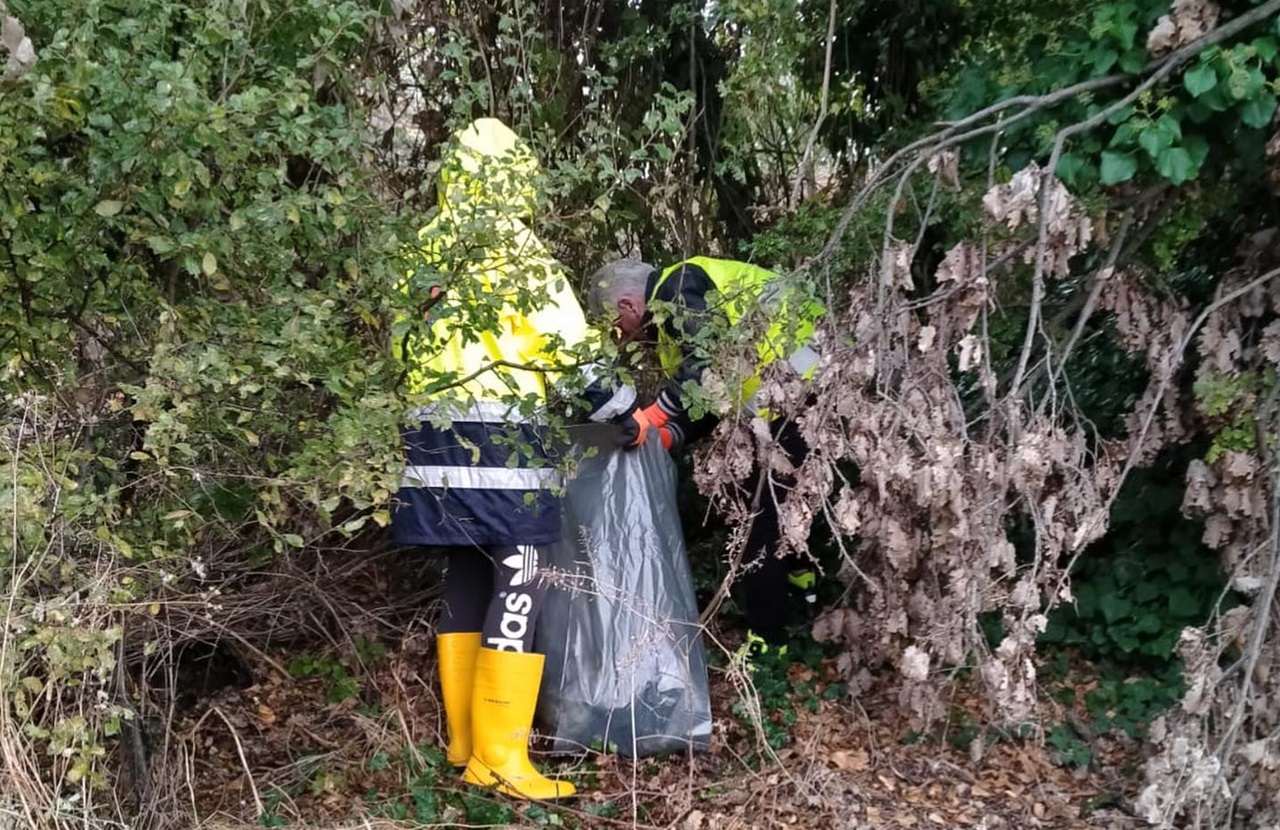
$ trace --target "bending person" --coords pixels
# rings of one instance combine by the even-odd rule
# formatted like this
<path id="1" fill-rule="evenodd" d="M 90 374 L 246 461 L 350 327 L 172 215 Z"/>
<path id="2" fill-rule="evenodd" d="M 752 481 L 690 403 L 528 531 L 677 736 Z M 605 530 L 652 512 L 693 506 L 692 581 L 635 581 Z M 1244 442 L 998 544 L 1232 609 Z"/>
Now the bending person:
<path id="1" fill-rule="evenodd" d="M 727 380 L 730 407 L 740 413 L 766 417 L 777 447 L 798 467 L 809 451 L 794 420 L 775 417 L 764 411 L 752 397 L 760 385 L 760 370 L 776 360 L 786 360 L 802 377 L 810 377 L 818 364 L 818 354 L 808 345 L 822 307 L 793 297 L 774 273 L 747 263 L 697 256 L 660 270 L 635 259 L 617 260 L 599 269 L 591 278 L 587 304 L 593 316 L 609 320 L 619 341 L 647 340 L 656 344 L 660 364 L 667 378 L 652 405 L 635 411 L 628 425 L 631 446 L 640 446 L 649 430 L 657 430 L 665 447 L 672 449 L 706 436 L 719 420 L 711 414 L 692 420 L 686 388 L 701 386 L 705 372 L 732 331 L 758 329 L 746 367 Z M 815 576 L 804 556 L 780 555 L 778 505 L 784 503 L 793 483 L 786 476 L 770 475 L 757 464 L 746 487 L 749 494 L 760 493 L 743 558 L 747 624 L 753 633 L 772 645 L 782 645 L 786 640 L 785 621 L 790 597 L 798 591 L 809 604 L 816 603 Z M 725 372 L 723 360 L 716 364 Z"/>

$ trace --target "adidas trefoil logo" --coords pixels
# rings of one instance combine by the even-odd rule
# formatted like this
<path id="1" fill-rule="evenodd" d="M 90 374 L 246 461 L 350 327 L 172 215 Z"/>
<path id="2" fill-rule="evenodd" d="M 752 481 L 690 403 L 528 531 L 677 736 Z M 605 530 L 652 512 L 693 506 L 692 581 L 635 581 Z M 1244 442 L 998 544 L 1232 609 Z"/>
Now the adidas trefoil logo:
<path id="1" fill-rule="evenodd" d="M 513 569 L 514 573 L 509 583 L 510 587 L 517 587 L 530 583 L 536 577 L 538 568 L 538 555 L 536 547 L 531 545 L 519 545 L 516 553 L 503 559 L 501 564 L 507 568 Z"/>

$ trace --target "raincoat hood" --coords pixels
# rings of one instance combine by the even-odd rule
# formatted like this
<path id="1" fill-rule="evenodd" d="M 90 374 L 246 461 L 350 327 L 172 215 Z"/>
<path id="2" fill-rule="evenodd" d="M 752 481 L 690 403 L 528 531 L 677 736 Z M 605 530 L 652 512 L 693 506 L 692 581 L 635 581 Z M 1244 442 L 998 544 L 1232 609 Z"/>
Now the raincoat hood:
<path id="1" fill-rule="evenodd" d="M 439 197 L 442 209 L 501 213 L 508 216 L 529 217 L 536 213 L 536 178 L 539 173 L 539 165 L 529 145 L 501 121 L 493 118 L 480 118 L 456 135 L 444 157 L 440 175 Z"/>

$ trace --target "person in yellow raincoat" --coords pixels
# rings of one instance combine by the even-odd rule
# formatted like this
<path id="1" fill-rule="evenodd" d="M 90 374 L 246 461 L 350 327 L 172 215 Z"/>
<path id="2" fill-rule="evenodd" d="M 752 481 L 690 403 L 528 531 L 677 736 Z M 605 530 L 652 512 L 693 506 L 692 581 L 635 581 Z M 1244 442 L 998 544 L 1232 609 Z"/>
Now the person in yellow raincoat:
<path id="1" fill-rule="evenodd" d="M 811 342 L 822 307 L 766 269 L 743 262 L 699 256 L 659 269 L 636 259 L 619 259 L 600 268 L 589 281 L 588 304 L 593 315 L 608 322 L 622 342 L 646 337 L 656 344 L 659 361 L 667 377 L 652 405 L 634 410 L 624 432 L 630 446 L 640 446 L 650 430 L 657 432 L 666 448 L 673 449 L 709 434 L 719 418 L 712 413 L 692 419 L 685 388 L 702 385 L 705 371 L 714 360 L 727 388 L 723 391 L 730 409 L 767 418 L 776 445 L 795 466 L 803 462 L 809 450 L 794 419 L 776 417 L 763 410 L 756 399 L 763 368 L 781 359 L 803 378 L 811 377 L 820 362 Z M 792 483 L 784 475 L 768 475 L 757 465 L 745 490 L 760 497 L 746 542 L 744 583 L 747 621 L 752 633 L 771 645 L 784 645 L 788 598 L 798 592 L 808 606 L 816 605 L 815 574 L 803 556 L 777 556 L 779 545 L 778 506 L 785 502 Z M 739 335 L 751 334 L 750 353 L 740 367 L 730 368 L 717 351 L 718 342 L 740 327 Z"/>
<path id="2" fill-rule="evenodd" d="M 528 759 L 527 745 L 545 659 L 531 651 L 535 624 L 547 592 L 539 574 L 539 547 L 559 540 L 561 525 L 557 471 L 548 458 L 540 426 L 553 384 L 583 370 L 569 352 L 591 342 L 592 334 L 564 272 L 526 224 L 536 210 L 535 179 L 539 167 L 528 145 L 499 120 L 483 117 L 466 128 L 452 141 L 440 174 L 438 215 L 419 232 L 420 257 L 403 282 L 418 312 L 397 321 L 396 353 L 404 365 L 408 392 L 422 402 L 404 433 L 407 461 L 391 522 L 397 544 L 442 551 L 447 558 L 437 642 L 442 695 L 449 730 L 448 761 L 464 768 L 463 780 L 521 798 L 544 799 L 573 795 L 573 784 L 541 776 Z M 626 422 L 635 406 L 634 388 L 609 385 L 601 378 L 579 395 L 592 421 Z"/>

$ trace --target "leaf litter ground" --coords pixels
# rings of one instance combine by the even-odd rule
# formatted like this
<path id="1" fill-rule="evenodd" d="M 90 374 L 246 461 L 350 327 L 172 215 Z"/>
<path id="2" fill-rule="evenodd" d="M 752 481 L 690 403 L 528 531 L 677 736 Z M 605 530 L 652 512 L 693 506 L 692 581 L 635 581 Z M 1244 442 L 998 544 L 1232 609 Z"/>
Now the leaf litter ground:
<path id="1" fill-rule="evenodd" d="M 193 801 L 203 827 L 618 826 L 688 830 L 776 828 L 1131 828 L 1142 824 L 1122 809 L 1136 792 L 1141 750 L 1135 741 L 1089 736 L 1090 768 L 1066 767 L 1053 747 L 976 728 L 983 703 L 956 684 L 948 723 L 925 734 L 914 732 L 890 695 L 875 692 L 855 701 L 844 694 L 832 658 L 811 668 L 796 662 L 786 669 L 789 691 L 766 707 L 764 730 L 747 721 L 732 674 L 722 666 L 711 670 L 715 727 L 709 751 L 695 756 L 631 761 L 610 754 L 572 761 L 538 758 L 540 764 L 578 782 L 582 796 L 565 805 L 524 805 L 464 786 L 431 748 L 442 746 L 443 721 L 427 637 L 407 638 L 397 650 L 374 660 L 360 672 L 359 694 L 335 702 L 345 682 L 331 674 L 292 679 L 264 666 L 253 686 L 224 690 L 199 701 L 173 723 L 179 745 L 189 761 Z M 1081 713 L 1065 711 L 1045 695 L 1043 723 L 1080 722 Z"/>

